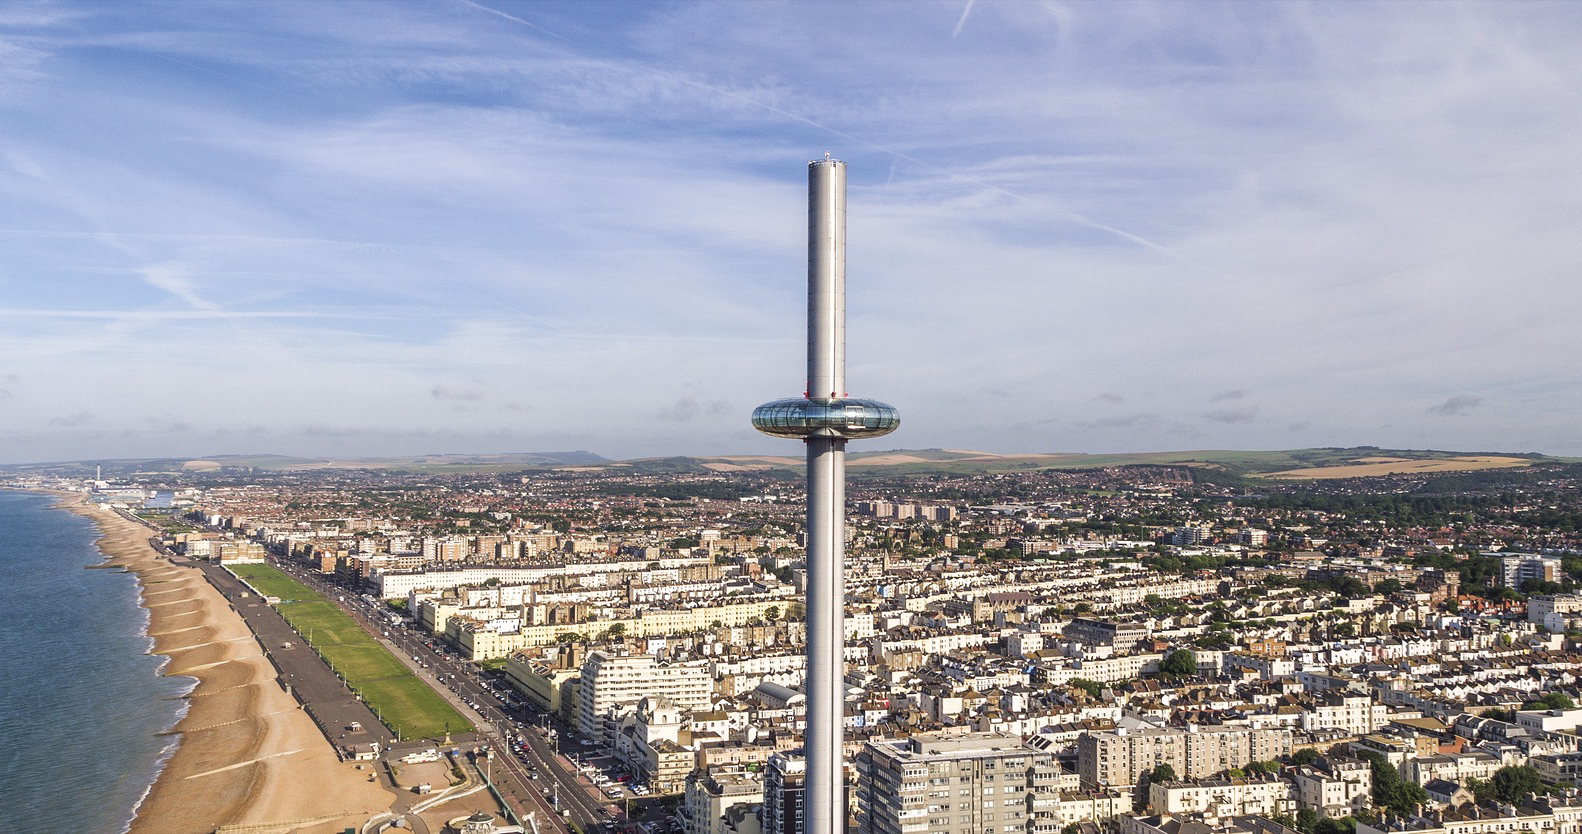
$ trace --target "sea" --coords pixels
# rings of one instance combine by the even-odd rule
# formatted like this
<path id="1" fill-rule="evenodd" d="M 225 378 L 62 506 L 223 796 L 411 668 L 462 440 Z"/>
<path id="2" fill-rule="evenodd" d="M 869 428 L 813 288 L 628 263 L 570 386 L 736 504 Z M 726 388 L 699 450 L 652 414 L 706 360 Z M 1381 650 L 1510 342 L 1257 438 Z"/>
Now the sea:
<path id="1" fill-rule="evenodd" d="M 149 653 L 153 642 L 146 636 L 147 614 L 139 605 L 135 576 L 117 569 L 89 569 L 105 560 L 94 544 L 98 531 L 90 520 L 54 506 L 55 497 L 37 493 L 0 491 L 0 819 L 6 831 L 33 832 L 65 831 L 112 834 L 127 831 L 132 815 L 178 741 L 166 733 L 183 714 L 192 678 L 159 676 L 166 659 Z"/>

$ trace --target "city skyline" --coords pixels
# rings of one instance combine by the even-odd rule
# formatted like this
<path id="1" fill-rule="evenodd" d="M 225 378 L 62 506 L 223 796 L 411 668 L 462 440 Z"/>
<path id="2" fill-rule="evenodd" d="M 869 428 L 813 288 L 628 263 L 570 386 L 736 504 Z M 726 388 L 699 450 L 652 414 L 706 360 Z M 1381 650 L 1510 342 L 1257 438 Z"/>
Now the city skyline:
<path id="1" fill-rule="evenodd" d="M 1578 214 L 1582 12 L 1566 4 L 1064 4 L 983 2 L 815 4 L 432 3 L 428 4 L 0 4 L 0 241 L 0 462 L 238 453 L 362 456 L 589 449 L 612 458 L 784 451 L 741 420 L 753 405 L 796 389 L 804 334 L 785 312 L 802 303 L 802 162 L 829 150 L 852 165 L 851 352 L 863 395 L 908 406 L 896 446 L 1016 453 L 1367 445 L 1582 454 L 1568 418 L 1582 403 L 1573 285 L 1582 257 L 1566 220 Z"/>

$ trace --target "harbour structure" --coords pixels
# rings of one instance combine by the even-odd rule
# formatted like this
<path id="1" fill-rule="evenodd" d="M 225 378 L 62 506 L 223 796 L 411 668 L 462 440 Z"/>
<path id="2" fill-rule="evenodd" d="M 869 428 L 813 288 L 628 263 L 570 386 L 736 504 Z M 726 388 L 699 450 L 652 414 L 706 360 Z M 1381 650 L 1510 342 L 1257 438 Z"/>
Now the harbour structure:
<path id="1" fill-rule="evenodd" d="M 753 427 L 769 435 L 803 440 L 806 445 L 807 678 L 806 683 L 807 724 L 804 739 L 806 769 L 803 818 L 805 834 L 843 834 L 846 820 L 842 735 L 843 721 L 845 447 L 848 440 L 886 435 L 900 425 L 895 408 L 873 400 L 847 397 L 845 383 L 845 320 L 846 164 L 826 156 L 809 163 L 807 386 L 802 397 L 777 400 L 757 407 L 752 414 Z"/>

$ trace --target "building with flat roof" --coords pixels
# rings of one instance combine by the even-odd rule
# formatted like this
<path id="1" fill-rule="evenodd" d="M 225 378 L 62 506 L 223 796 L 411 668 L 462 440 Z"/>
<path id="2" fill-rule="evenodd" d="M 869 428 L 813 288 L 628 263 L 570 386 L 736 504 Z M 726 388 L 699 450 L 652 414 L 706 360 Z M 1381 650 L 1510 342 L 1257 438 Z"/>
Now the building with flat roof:
<path id="1" fill-rule="evenodd" d="M 1289 754 L 1292 748 L 1292 731 L 1286 727 L 1191 727 L 1184 729 L 1171 728 L 1117 729 L 1105 732 L 1085 732 L 1078 740 L 1078 775 L 1083 788 L 1100 788 L 1137 784 L 1141 776 L 1162 764 L 1169 764 L 1180 779 L 1203 779 L 1251 762 L 1269 761 Z"/>
<path id="2" fill-rule="evenodd" d="M 761 817 L 763 834 L 802 834 L 805 796 L 806 762 L 800 750 L 773 754 L 764 771 L 763 811 Z"/>
<path id="3" fill-rule="evenodd" d="M 1128 648 L 1148 636 L 1149 630 L 1147 624 L 1130 622 L 1119 622 L 1076 617 L 1064 628 L 1064 635 L 1069 639 L 1095 646 L 1111 646 L 1119 648 Z"/>
<path id="4" fill-rule="evenodd" d="M 594 740 L 606 741 L 613 736 L 608 733 L 605 720 L 613 707 L 624 705 L 634 708 L 646 696 L 663 696 L 679 707 L 686 709 L 703 709 L 710 706 L 712 683 L 705 662 L 661 664 L 652 655 L 615 655 L 598 650 L 590 652 L 582 668 L 578 691 L 577 729 Z"/>
<path id="5" fill-rule="evenodd" d="M 764 796 L 763 774 L 740 766 L 716 766 L 694 770 L 686 779 L 682 814 L 686 834 L 726 834 L 729 827 L 728 811 L 739 806 L 757 807 L 762 805 Z"/>
<path id="6" fill-rule="evenodd" d="M 1034 795 L 1057 796 L 1054 787 L 1060 771 L 1053 753 L 1023 746 L 1020 737 L 996 732 L 965 735 L 920 734 L 903 741 L 870 741 L 859 758 L 858 811 L 860 834 L 1017 834 L 1043 831 L 1034 825 Z M 1054 814 L 1049 811 L 1050 826 L 1054 826 Z"/>
<path id="7" fill-rule="evenodd" d="M 1522 583 L 1528 580 L 1536 580 L 1546 582 L 1558 582 L 1564 575 L 1561 557 L 1527 553 L 1486 554 L 1500 556 L 1502 571 L 1501 577 L 1503 586 L 1519 589 Z"/>

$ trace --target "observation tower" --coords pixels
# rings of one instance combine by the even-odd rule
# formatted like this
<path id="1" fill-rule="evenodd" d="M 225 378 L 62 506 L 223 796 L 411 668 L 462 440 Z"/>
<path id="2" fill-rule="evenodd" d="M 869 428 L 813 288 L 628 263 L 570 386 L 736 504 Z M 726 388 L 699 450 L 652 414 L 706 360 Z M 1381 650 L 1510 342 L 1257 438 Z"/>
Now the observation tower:
<path id="1" fill-rule="evenodd" d="M 803 440 L 806 445 L 807 680 L 806 699 L 804 830 L 805 834 L 843 834 L 846 816 L 842 748 L 843 713 L 845 469 L 845 447 L 847 440 L 887 435 L 900 425 L 895 408 L 873 400 L 847 397 L 845 387 L 845 266 L 846 164 L 827 157 L 809 162 L 808 308 L 807 385 L 803 397 L 778 400 L 757 407 L 752 414 L 753 427 L 766 434 Z"/>

